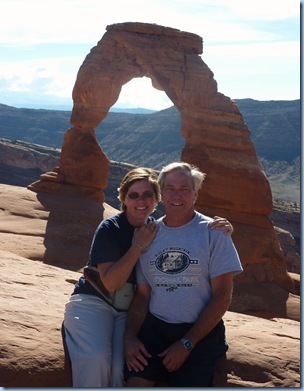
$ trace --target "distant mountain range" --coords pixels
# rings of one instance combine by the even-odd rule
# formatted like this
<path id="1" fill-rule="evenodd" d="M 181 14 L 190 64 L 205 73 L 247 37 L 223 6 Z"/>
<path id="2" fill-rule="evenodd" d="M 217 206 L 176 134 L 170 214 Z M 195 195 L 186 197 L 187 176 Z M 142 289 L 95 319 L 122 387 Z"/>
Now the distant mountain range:
<path id="1" fill-rule="evenodd" d="M 260 162 L 270 181 L 274 198 L 300 203 L 300 100 L 286 101 L 258 101 L 250 99 L 235 100 L 250 131 Z M 107 116 L 96 129 L 96 136 L 101 146 L 108 158 L 115 161 L 147 166 L 152 168 L 159 169 L 168 162 L 179 159 L 184 144 L 184 140 L 180 133 L 181 122 L 178 110 L 174 107 L 156 112 L 143 109 L 123 109 L 109 112 Z M 12 140 L 20 140 L 54 148 L 61 148 L 63 141 L 64 134 L 70 126 L 70 111 L 18 108 L 0 104 L 0 137 Z"/>

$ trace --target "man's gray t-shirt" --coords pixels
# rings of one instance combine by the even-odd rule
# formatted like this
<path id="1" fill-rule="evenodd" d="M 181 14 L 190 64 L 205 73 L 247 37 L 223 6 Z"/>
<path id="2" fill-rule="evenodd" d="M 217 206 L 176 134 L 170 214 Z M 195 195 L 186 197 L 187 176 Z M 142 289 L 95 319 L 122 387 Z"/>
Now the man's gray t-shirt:
<path id="1" fill-rule="evenodd" d="M 149 309 L 152 314 L 165 321 L 171 323 L 195 322 L 203 309 L 211 299 L 211 290 L 210 279 L 229 272 L 239 273 L 243 270 L 235 247 L 230 237 L 223 235 L 223 231 L 212 229 L 207 224 L 212 220 L 196 211 L 194 218 L 188 223 L 180 227 L 169 227 L 164 224 L 162 218 L 157 221 L 159 229 L 152 243 L 141 256 L 137 266 L 137 284 L 147 284 L 151 285 L 151 296 Z"/>

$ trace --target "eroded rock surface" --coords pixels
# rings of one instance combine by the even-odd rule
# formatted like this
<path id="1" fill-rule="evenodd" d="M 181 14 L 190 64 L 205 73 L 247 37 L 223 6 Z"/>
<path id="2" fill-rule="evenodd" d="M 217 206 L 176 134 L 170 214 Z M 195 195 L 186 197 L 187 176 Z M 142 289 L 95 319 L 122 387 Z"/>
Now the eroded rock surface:
<path id="1" fill-rule="evenodd" d="M 0 327 L 1 331 L 0 346 L 0 387 L 71 387 L 71 368 L 63 347 L 61 331 L 65 305 L 73 289 L 74 282 L 79 279 L 79 271 L 74 270 L 75 263 L 81 269 L 86 262 L 88 245 L 91 240 L 100 209 L 100 204 L 96 200 L 87 207 L 87 200 L 79 199 L 73 205 L 73 216 L 69 210 L 68 221 L 61 213 L 68 204 L 61 196 L 47 194 L 48 204 L 41 196 L 21 187 L 4 185 L 0 185 L 0 258 L 1 276 Z M 214 387 L 300 387 L 300 298 L 271 283 L 256 283 L 236 285 L 231 310 L 225 314 L 226 333 L 230 349 L 217 372 L 214 383 Z M 47 264 L 44 258 L 51 248 L 54 252 L 53 259 L 61 254 L 61 263 Z M 109 217 L 118 211 L 104 203 L 103 217 Z M 58 252 L 54 247 L 60 244 Z M 93 216 L 94 210 L 97 216 Z"/>

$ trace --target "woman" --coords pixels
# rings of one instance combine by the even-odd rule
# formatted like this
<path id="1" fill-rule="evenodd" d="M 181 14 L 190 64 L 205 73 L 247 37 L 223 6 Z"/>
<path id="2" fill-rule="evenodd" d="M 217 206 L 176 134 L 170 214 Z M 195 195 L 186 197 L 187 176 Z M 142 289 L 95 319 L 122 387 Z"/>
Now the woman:
<path id="1" fill-rule="evenodd" d="M 72 365 L 73 387 L 123 387 L 123 367 L 124 363 L 123 346 L 123 338 L 127 314 L 127 310 L 118 310 L 104 300 L 101 294 L 85 278 L 81 276 L 66 306 L 64 318 L 64 325 L 67 345 Z M 101 222 L 96 231 L 92 243 L 88 265 L 97 267 L 105 289 L 110 292 L 114 292 L 123 287 L 126 282 L 136 285 L 134 267 L 141 253 L 154 239 L 157 229 L 154 219 L 150 216 L 160 199 L 160 191 L 157 181 L 157 175 L 153 170 L 146 168 L 135 168 L 125 175 L 118 190 L 122 212 Z M 232 234 L 233 228 L 227 220 L 219 218 L 212 223 L 214 228 L 228 230 Z"/>

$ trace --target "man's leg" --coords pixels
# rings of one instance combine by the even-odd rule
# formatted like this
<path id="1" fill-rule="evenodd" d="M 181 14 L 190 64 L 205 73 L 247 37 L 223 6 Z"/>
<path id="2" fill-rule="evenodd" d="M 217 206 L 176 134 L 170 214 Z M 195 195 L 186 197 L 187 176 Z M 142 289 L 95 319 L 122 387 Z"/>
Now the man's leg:
<path id="1" fill-rule="evenodd" d="M 168 345 L 167 341 L 162 337 L 163 321 L 159 320 L 149 313 L 148 314 L 139 332 L 138 337 L 145 346 L 151 356 L 148 360 L 148 365 L 141 371 L 136 372 L 135 370 L 129 371 L 125 363 L 124 372 L 126 384 L 127 387 L 154 387 L 161 382 L 166 382 L 167 378 L 167 371 L 162 363 L 162 359 L 157 355 L 166 349 Z"/>
<path id="2" fill-rule="evenodd" d="M 169 373 L 169 387 L 212 387 L 212 381 L 217 362 L 226 352 L 228 348 L 225 338 L 225 329 L 223 321 L 220 321 L 216 327 L 204 338 L 199 342 L 191 352 L 184 364 L 175 372 Z"/>

